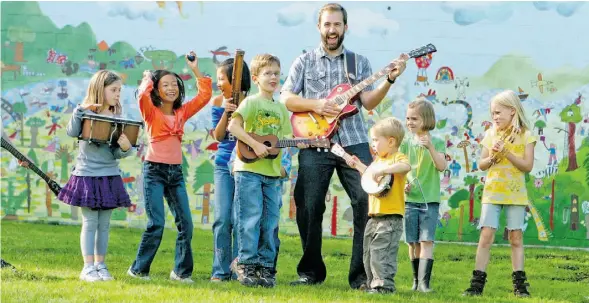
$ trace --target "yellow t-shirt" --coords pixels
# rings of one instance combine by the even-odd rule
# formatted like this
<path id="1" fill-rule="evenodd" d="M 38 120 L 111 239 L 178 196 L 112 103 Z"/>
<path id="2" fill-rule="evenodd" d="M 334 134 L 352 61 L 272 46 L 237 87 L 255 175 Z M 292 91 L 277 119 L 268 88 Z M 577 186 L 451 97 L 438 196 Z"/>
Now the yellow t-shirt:
<path id="1" fill-rule="evenodd" d="M 506 205 L 528 205 L 528 199 L 527 190 L 525 184 L 525 173 L 516 168 L 505 156 L 499 163 L 492 165 L 489 169 L 486 177 L 482 199 L 482 203 Z M 536 137 L 527 129 L 525 132 L 515 138 L 514 143 L 505 142 L 505 148 L 517 157 L 524 158 L 525 146 L 536 141 Z M 491 154 L 493 143 L 500 140 L 502 133 L 498 133 L 492 128 L 486 131 L 485 136 L 481 143 Z"/>
<path id="2" fill-rule="evenodd" d="M 369 215 L 382 215 L 395 214 L 404 215 L 405 205 L 405 195 L 404 190 L 406 179 L 406 174 L 393 174 L 394 179 L 392 187 L 384 197 L 379 198 L 372 195 L 369 196 Z M 409 165 L 408 159 L 402 152 L 397 152 L 385 158 L 378 158 L 374 160 L 373 164 L 384 163 L 387 165 L 391 165 L 397 163 L 405 163 Z"/>

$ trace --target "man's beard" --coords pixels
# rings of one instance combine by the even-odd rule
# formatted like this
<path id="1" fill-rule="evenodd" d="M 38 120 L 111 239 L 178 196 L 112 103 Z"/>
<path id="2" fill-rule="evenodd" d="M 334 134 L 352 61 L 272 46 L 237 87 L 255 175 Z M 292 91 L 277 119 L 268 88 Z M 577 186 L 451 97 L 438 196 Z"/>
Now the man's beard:
<path id="1" fill-rule="evenodd" d="M 331 45 L 331 47 L 328 42 L 328 38 L 329 34 L 322 36 L 323 40 L 324 47 L 331 51 L 337 50 L 342 44 L 344 39 L 345 34 L 338 35 L 336 44 L 334 45 L 336 46 Z"/>

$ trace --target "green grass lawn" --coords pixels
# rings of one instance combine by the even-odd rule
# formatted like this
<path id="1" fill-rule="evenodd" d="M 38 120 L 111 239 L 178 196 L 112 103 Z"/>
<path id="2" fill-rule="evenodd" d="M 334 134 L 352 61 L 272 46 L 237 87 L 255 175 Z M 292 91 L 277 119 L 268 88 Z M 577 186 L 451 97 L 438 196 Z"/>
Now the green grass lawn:
<path id="1" fill-rule="evenodd" d="M 166 230 L 162 244 L 151 270 L 152 281 L 142 281 L 128 277 L 125 273 L 134 258 L 141 233 L 138 229 L 115 228 L 111 230 L 107 263 L 116 280 L 110 282 L 90 283 L 79 281 L 78 276 L 82 266 L 79 242 L 80 226 L 65 226 L 2 221 L 2 258 L 15 266 L 18 270 L 2 269 L 1 274 L 1 302 L 298 302 L 491 302 L 589 302 L 589 253 L 585 251 L 570 251 L 553 249 L 527 248 L 526 253 L 526 268 L 530 281 L 532 298 L 518 300 L 512 295 L 510 251 L 507 247 L 495 247 L 489 268 L 487 285 L 483 298 L 462 298 L 461 293 L 467 287 L 474 264 L 475 247 L 449 244 L 437 244 L 435 254 L 436 260 L 432 282 L 435 293 L 427 294 L 411 292 L 411 271 L 406 246 L 400 245 L 398 272 L 396 279 L 398 292 L 393 295 L 371 295 L 349 289 L 347 282 L 347 274 L 351 249 L 351 239 L 326 239 L 323 243 L 323 251 L 328 270 L 328 277 L 325 283 L 319 286 L 303 287 L 292 287 L 287 284 L 296 278 L 296 266 L 301 254 L 299 238 L 294 236 L 281 235 L 282 244 L 278 264 L 277 287 L 270 289 L 242 287 L 238 282 L 215 284 L 209 282 L 212 260 L 212 232 L 208 230 L 196 230 L 192 241 L 195 266 L 192 286 L 169 281 L 168 277 L 173 265 L 175 230 Z"/>

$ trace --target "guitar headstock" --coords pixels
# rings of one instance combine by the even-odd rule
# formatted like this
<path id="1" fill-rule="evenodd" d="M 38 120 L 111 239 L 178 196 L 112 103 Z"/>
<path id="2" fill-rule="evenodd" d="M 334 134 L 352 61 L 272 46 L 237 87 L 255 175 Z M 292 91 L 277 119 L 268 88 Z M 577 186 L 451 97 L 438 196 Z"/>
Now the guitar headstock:
<path id="1" fill-rule="evenodd" d="M 339 144 L 335 143 L 336 144 L 333 144 L 331 148 L 331 152 L 340 157 L 345 157 L 347 153 L 345 151 Z"/>
<path id="2" fill-rule="evenodd" d="M 436 47 L 432 44 L 430 44 L 432 43 L 428 44 L 419 48 L 413 50 L 408 53 L 409 57 L 412 58 L 418 58 L 437 51 Z"/>

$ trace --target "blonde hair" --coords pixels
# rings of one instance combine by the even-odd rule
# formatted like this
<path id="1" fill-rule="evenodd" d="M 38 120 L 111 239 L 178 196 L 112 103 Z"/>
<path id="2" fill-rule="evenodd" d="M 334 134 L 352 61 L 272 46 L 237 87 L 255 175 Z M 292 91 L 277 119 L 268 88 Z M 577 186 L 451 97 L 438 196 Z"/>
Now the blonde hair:
<path id="1" fill-rule="evenodd" d="M 515 110 L 515 115 L 518 119 L 519 127 L 523 130 L 521 131 L 529 130 L 530 126 L 529 122 L 526 117 L 524 109 L 521 104 L 521 102 L 517 94 L 512 90 L 505 90 L 495 95 L 491 100 L 490 104 L 495 103 L 504 107 L 510 108 Z"/>
<path id="2" fill-rule="evenodd" d="M 387 138 L 392 137 L 396 140 L 396 147 L 399 147 L 404 138 L 405 132 L 402 122 L 398 119 L 393 117 L 389 117 L 379 121 L 374 125 L 371 129 L 372 134 L 376 136 L 382 136 Z"/>
<path id="3" fill-rule="evenodd" d="M 275 63 L 280 67 L 280 60 L 275 56 L 270 54 L 264 53 L 266 54 L 259 54 L 255 56 L 252 60 L 250 64 L 250 71 L 252 75 L 258 76 L 262 68 L 269 66 Z"/>
<path id="4" fill-rule="evenodd" d="M 122 81 L 121 77 L 115 73 L 111 71 L 105 70 L 101 70 L 94 74 L 90 80 L 87 91 L 86 96 L 82 103 L 83 105 L 94 104 L 103 104 L 103 107 L 107 105 L 105 101 L 104 89 L 117 81 Z M 110 106 L 110 110 L 116 115 L 120 115 L 122 112 L 122 107 L 119 101 L 115 106 Z"/>
<path id="5" fill-rule="evenodd" d="M 417 98 L 408 104 L 408 109 L 416 109 L 423 121 L 422 130 L 429 131 L 434 130 L 436 125 L 436 121 L 434 108 L 431 102 L 427 101 L 423 96 Z"/>

